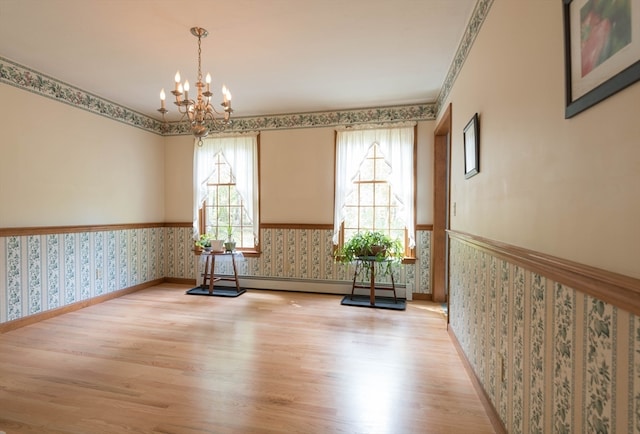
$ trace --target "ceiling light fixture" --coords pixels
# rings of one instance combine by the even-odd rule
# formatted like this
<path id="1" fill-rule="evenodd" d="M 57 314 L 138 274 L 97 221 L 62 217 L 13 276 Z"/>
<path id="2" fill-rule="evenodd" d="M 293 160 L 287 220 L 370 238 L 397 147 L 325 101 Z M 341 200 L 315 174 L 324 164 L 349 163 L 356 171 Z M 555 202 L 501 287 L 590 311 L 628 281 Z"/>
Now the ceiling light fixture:
<path id="1" fill-rule="evenodd" d="M 198 138 L 198 145 L 202 146 L 202 138 L 206 137 L 211 130 L 224 130 L 227 125 L 231 123 L 230 116 L 233 111 L 231 107 L 231 94 L 224 84 L 222 90 L 223 101 L 221 105 L 224 111 L 218 112 L 211 104 L 211 98 L 214 94 L 210 91 L 211 75 L 207 72 L 206 83 L 202 83 L 201 60 L 201 39 L 208 35 L 208 30 L 198 27 L 193 27 L 190 32 L 198 38 L 198 72 L 196 85 L 197 91 L 197 99 L 189 99 L 189 83 L 187 79 L 182 85 L 179 70 L 175 76 L 175 90 L 170 92 L 176 97 L 174 103 L 178 108 L 178 112 L 183 115 L 179 122 L 188 121 L 190 125 L 190 129 L 194 137 Z M 165 106 L 165 93 L 164 88 L 160 91 L 161 107 L 158 111 L 162 114 L 163 121 L 166 122 L 165 115 L 168 111 Z"/>

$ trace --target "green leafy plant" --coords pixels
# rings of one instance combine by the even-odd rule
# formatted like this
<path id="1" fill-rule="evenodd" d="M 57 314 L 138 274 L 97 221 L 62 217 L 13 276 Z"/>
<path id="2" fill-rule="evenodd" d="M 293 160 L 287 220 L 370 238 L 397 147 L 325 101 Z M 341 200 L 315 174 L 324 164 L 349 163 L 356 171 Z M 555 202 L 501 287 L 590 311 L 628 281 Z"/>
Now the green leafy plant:
<path id="1" fill-rule="evenodd" d="M 219 240 L 217 236 L 212 234 L 204 233 L 206 234 L 201 234 L 199 238 L 194 242 L 196 250 L 203 250 L 207 252 L 211 251 L 218 252 L 222 251 L 224 247 L 224 240 Z"/>
<path id="2" fill-rule="evenodd" d="M 383 275 L 390 274 L 392 264 L 399 264 L 404 256 L 404 252 L 400 241 L 392 238 L 380 231 L 367 231 L 358 233 L 345 242 L 341 247 L 335 250 L 334 257 L 337 262 L 344 263 L 351 263 L 359 259 L 367 259 L 361 263 L 366 270 L 377 262 L 382 264 L 381 271 Z"/>
<path id="3" fill-rule="evenodd" d="M 211 235 L 207 234 L 201 234 L 197 240 L 195 242 L 195 246 L 200 248 L 202 249 L 206 249 L 211 247 L 211 242 L 212 238 Z"/>

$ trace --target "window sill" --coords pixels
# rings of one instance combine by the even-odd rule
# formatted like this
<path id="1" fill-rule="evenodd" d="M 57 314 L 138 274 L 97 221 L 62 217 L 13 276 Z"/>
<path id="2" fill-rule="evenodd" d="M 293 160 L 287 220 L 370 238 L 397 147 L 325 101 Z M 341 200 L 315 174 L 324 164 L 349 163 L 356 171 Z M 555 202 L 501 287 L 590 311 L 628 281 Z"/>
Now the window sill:
<path id="1" fill-rule="evenodd" d="M 236 250 L 236 252 L 241 253 L 242 253 L 243 256 L 248 257 L 259 257 L 261 254 L 261 252 L 256 250 Z M 203 251 L 199 251 L 194 249 L 191 251 L 193 251 L 195 255 L 200 255 L 205 252 Z"/>
<path id="2" fill-rule="evenodd" d="M 261 251 L 248 249 L 249 250 L 238 250 L 238 252 L 242 253 L 244 257 L 256 257 L 256 258 L 261 256 Z M 417 261 L 417 257 L 405 257 L 401 260 L 402 264 L 413 264 Z M 194 251 L 195 254 L 200 255 L 201 252 Z"/>
<path id="3" fill-rule="evenodd" d="M 246 250 L 239 250 L 237 251 L 241 253 L 246 257 L 260 257 L 261 253 L 262 252 L 254 249 L 248 249 Z"/>

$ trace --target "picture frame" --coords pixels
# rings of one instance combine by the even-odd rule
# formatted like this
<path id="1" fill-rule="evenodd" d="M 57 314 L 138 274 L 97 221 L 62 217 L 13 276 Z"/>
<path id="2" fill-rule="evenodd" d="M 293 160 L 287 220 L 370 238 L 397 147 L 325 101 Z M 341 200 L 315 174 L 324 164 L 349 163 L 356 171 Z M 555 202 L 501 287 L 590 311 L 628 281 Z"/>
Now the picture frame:
<path id="1" fill-rule="evenodd" d="M 630 30 L 640 28 L 640 0 L 563 0 L 564 45 L 565 63 L 565 118 L 568 119 L 597 104 L 634 83 L 640 79 L 640 36 Z"/>
<path id="2" fill-rule="evenodd" d="M 478 113 L 475 113 L 469 122 L 465 126 L 463 131 L 464 153 L 464 158 L 465 166 L 464 170 L 465 180 L 479 173 L 479 118 Z"/>

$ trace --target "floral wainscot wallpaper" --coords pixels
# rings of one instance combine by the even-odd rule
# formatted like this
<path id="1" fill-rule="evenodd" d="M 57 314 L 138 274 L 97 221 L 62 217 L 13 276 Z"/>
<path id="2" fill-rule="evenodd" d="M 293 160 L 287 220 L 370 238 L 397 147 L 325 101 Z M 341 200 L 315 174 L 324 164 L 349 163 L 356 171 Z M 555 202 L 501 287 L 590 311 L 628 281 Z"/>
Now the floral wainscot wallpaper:
<path id="1" fill-rule="evenodd" d="M 68 305 L 145 282 L 164 278 L 165 273 L 164 232 L 162 227 L 105 231 L 0 237 L 0 323 L 10 321 Z"/>
<path id="2" fill-rule="evenodd" d="M 175 226 L 150 225 L 146 227 L 106 230 L 44 234 L 0 236 L 0 324 L 26 317 L 139 285 L 158 283 L 168 280 L 194 285 L 202 269 L 203 260 L 194 254 L 191 225 Z M 238 262 L 238 272 L 247 287 L 261 288 L 260 283 L 271 282 L 272 286 L 266 288 L 304 290 L 308 288 L 322 292 L 340 292 L 350 287 L 352 269 L 333 260 L 330 230 L 314 229 L 262 229 L 262 254 L 256 258 L 245 258 Z M 400 297 L 406 292 L 430 294 L 430 231 L 419 231 L 417 238 L 417 264 L 399 266 L 394 274 Z M 231 274 L 231 262 L 218 261 L 216 273 Z"/>
<path id="3" fill-rule="evenodd" d="M 640 318 L 620 309 L 454 238 L 451 243 L 450 325 L 475 373 L 509 433 L 640 433 Z"/>

